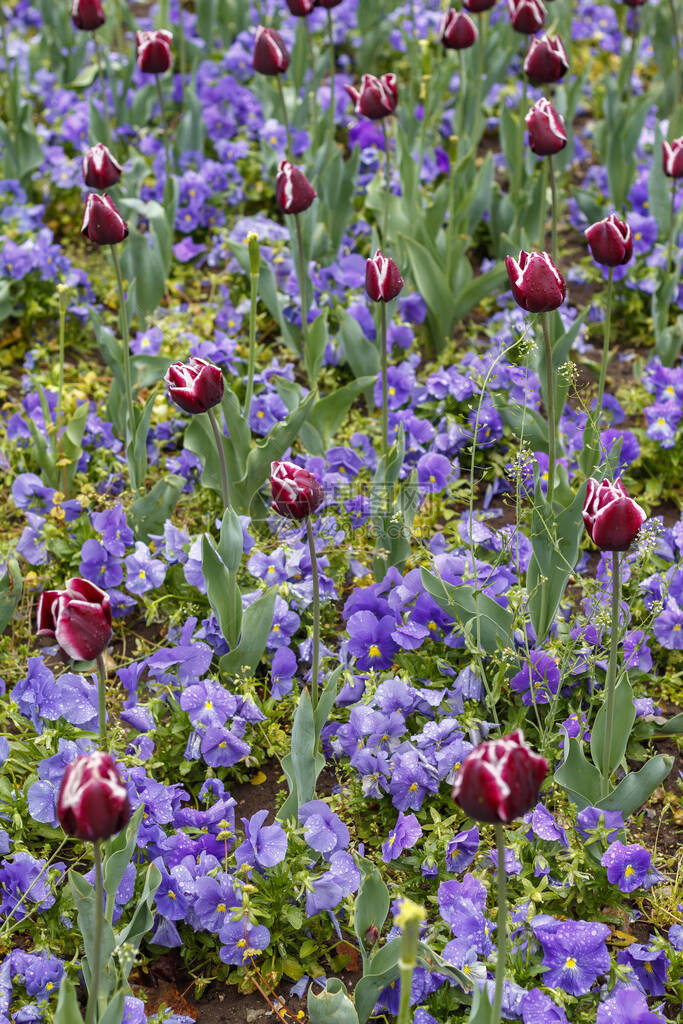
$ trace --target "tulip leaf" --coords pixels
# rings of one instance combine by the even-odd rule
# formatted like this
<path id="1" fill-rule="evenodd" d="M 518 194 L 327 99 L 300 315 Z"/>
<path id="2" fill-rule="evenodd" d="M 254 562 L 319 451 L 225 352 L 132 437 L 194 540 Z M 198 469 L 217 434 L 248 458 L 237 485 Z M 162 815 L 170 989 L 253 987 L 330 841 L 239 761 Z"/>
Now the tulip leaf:
<path id="1" fill-rule="evenodd" d="M 99 1018 L 99 1024 L 121 1024 L 123 1018 L 125 1007 L 125 994 L 123 989 L 120 989 L 113 997 L 103 1014 Z"/>
<path id="2" fill-rule="evenodd" d="M 340 338 L 347 361 L 357 379 L 372 376 L 376 379 L 380 369 L 380 361 L 377 346 L 370 343 L 359 322 L 344 309 L 340 309 Z M 365 396 L 369 409 L 374 408 L 374 398 L 373 387 L 369 385 L 365 391 Z"/>
<path id="3" fill-rule="evenodd" d="M 337 697 L 339 679 L 343 670 L 343 666 L 339 665 L 334 671 L 330 673 L 328 680 L 321 692 L 316 706 L 314 710 L 314 725 L 316 738 L 319 739 L 323 728 L 327 721 Z"/>
<path id="4" fill-rule="evenodd" d="M 421 572 L 421 579 L 424 587 L 442 609 L 457 619 L 476 645 L 488 653 L 503 649 L 508 645 L 513 626 L 513 618 L 511 613 L 486 594 L 468 584 L 454 585 L 423 568 Z"/>
<path id="5" fill-rule="evenodd" d="M 587 806 L 593 806 L 597 805 L 601 795 L 601 778 L 599 770 L 585 758 L 581 744 L 574 738 L 565 737 L 565 741 L 563 762 L 554 774 L 554 779 L 567 793 L 570 799 L 580 810 Z"/>
<path id="6" fill-rule="evenodd" d="M 495 1024 L 495 1019 L 493 1013 L 493 1008 L 490 1002 L 487 985 L 480 989 L 477 985 L 474 987 L 472 993 L 472 1001 L 470 1013 L 467 1019 L 467 1024 Z"/>
<path id="7" fill-rule="evenodd" d="M 665 239 L 668 231 L 671 213 L 671 183 L 665 174 L 661 159 L 653 159 L 651 163 L 648 181 L 648 211 L 657 221 L 659 237 Z M 654 126 L 654 137 L 653 154 L 661 154 L 662 150 L 663 136 L 660 124 L 656 119 Z"/>
<path id="8" fill-rule="evenodd" d="M 594 801 L 595 805 L 606 810 L 620 810 L 625 820 L 629 817 L 645 803 L 656 789 L 670 773 L 674 764 L 674 759 L 669 755 L 657 755 L 652 758 L 637 772 L 629 772 L 607 797 Z"/>
<path id="9" fill-rule="evenodd" d="M 205 534 L 202 539 L 202 572 L 206 586 L 209 602 L 219 624 L 221 631 L 231 650 L 234 651 L 238 644 L 242 622 L 242 603 L 240 590 L 237 583 L 236 571 L 230 570 L 215 547 L 211 538 Z"/>
<path id="10" fill-rule="evenodd" d="M 358 1024 L 358 1017 L 354 1004 L 348 994 L 343 982 L 336 978 L 330 978 L 326 980 L 324 989 L 318 995 L 314 992 L 312 984 L 308 989 L 307 1004 L 307 1010 L 310 1024 Z"/>
<path id="11" fill-rule="evenodd" d="M 167 477 L 156 482 L 150 491 L 135 499 L 131 506 L 128 514 L 130 523 L 134 531 L 136 539 L 146 541 L 150 534 L 163 532 L 164 523 L 169 519 L 182 492 L 186 482 L 185 478 L 176 474 L 169 474 Z"/>
<path id="12" fill-rule="evenodd" d="M 367 949 L 373 946 L 374 942 L 368 940 L 367 934 L 368 930 L 374 927 L 379 935 L 389 912 L 390 900 L 389 892 L 377 867 L 364 858 L 359 858 L 358 863 L 361 871 L 362 879 L 356 899 L 354 910 L 354 927 L 364 962 L 368 959 Z"/>
<path id="13" fill-rule="evenodd" d="M 328 339 L 327 310 L 324 310 L 308 329 L 308 337 L 304 355 L 304 361 L 310 386 L 315 387 L 319 376 Z"/>
<path id="14" fill-rule="evenodd" d="M 449 339 L 457 315 L 454 309 L 455 298 L 442 266 L 425 246 L 406 233 L 398 232 L 398 242 L 407 259 L 410 273 L 416 289 L 424 299 L 428 310 L 428 321 L 433 343 L 437 352 L 441 351 L 445 343 Z M 457 298 L 458 308 L 462 306 L 461 296 Z"/>
<path id="15" fill-rule="evenodd" d="M 52 1018 L 54 1024 L 83 1024 L 83 1018 L 81 1014 L 75 987 L 70 979 L 64 975 L 60 986 L 57 1005 Z"/>
<path id="16" fill-rule="evenodd" d="M 243 555 L 244 545 L 244 540 L 241 522 L 238 515 L 231 507 L 225 510 L 221 524 L 218 546 L 218 553 L 229 570 L 237 572 Z"/>
<path id="17" fill-rule="evenodd" d="M 666 721 L 661 721 L 649 719 L 640 719 L 632 731 L 632 738 L 637 739 L 652 737 L 657 737 L 679 735 L 683 734 L 683 712 Z"/>
<path id="18" fill-rule="evenodd" d="M 274 274 L 270 266 L 265 260 L 261 260 L 259 278 L 258 294 L 265 307 L 277 323 L 284 341 L 295 354 L 301 355 L 301 336 L 300 331 L 295 331 L 283 315 Z M 237 259 L 242 269 L 247 275 L 250 271 L 250 263 L 248 246 L 228 240 L 226 244 Z"/>
<path id="19" fill-rule="evenodd" d="M 500 262 L 488 271 L 473 278 L 470 283 L 459 291 L 452 305 L 452 317 L 454 323 L 461 319 L 485 298 L 497 292 L 506 279 L 507 273 L 504 263 Z"/>
<path id="20" fill-rule="evenodd" d="M 317 779 L 325 764 L 325 757 L 319 752 L 315 724 L 314 713 L 310 693 L 306 687 L 301 692 L 293 720 L 290 753 L 281 759 L 281 763 L 290 790 L 289 795 L 277 813 L 277 818 L 282 821 L 297 818 L 299 806 L 314 798 Z"/>
<path id="21" fill-rule="evenodd" d="M 601 773 L 606 771 L 610 776 L 624 757 L 636 713 L 633 701 L 633 689 L 625 676 L 615 688 L 614 699 L 614 712 L 611 742 L 607 766 L 603 762 L 603 750 L 607 720 L 607 702 L 603 701 L 591 729 L 591 754 L 593 762 Z"/>
<path id="22" fill-rule="evenodd" d="M 95 933 L 95 888 L 81 875 L 72 868 L 69 872 L 69 884 L 77 913 L 79 929 L 83 939 L 85 959 L 81 964 L 88 989 L 92 988 L 92 965 L 94 957 Z M 99 987 L 102 995 L 106 995 L 114 987 L 112 974 L 113 964 L 112 955 L 116 946 L 114 933 L 110 921 L 104 920 L 102 924 L 101 937 L 101 970 Z"/>
<path id="23" fill-rule="evenodd" d="M 273 587 L 267 589 L 264 593 L 245 609 L 242 618 L 240 639 L 238 645 L 227 654 L 220 658 L 221 672 L 228 674 L 250 674 L 254 672 L 263 654 L 272 626 L 277 588 Z"/>
<path id="24" fill-rule="evenodd" d="M 127 868 L 137 847 L 137 836 L 145 805 L 140 804 L 131 817 L 127 825 L 118 834 L 107 841 L 104 848 L 103 879 L 105 892 L 107 896 L 106 909 L 107 920 L 111 923 L 113 914 L 115 896 Z"/>
<path id="25" fill-rule="evenodd" d="M 5 572 L 0 579 L 0 635 L 4 632 L 19 604 L 23 591 L 23 579 L 17 558 L 9 557 Z"/>
<path id="26" fill-rule="evenodd" d="M 378 995 L 385 986 L 397 980 L 399 976 L 399 962 L 401 950 L 401 937 L 399 936 L 384 945 L 370 958 L 369 962 L 365 964 L 363 976 L 357 984 L 354 993 L 354 1001 L 360 1024 L 365 1024 L 377 1000 Z"/>

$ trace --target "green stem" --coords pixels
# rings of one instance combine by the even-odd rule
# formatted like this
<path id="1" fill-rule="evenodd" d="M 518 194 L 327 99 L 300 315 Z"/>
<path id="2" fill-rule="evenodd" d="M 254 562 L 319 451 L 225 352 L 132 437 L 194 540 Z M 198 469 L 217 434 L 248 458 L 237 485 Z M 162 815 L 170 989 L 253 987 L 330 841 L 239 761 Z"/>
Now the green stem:
<path id="1" fill-rule="evenodd" d="M 312 147 L 317 148 L 317 82 L 315 52 L 313 36 L 309 23 L 308 18 L 304 17 L 303 19 L 307 35 L 308 49 L 310 56 L 311 71 L 312 75 L 311 80 L 311 89 L 309 94 L 311 107 L 311 129 L 310 133 Z"/>
<path id="2" fill-rule="evenodd" d="M 291 134 L 284 93 L 280 75 L 279 74 L 275 76 L 282 108 L 284 126 L 285 126 L 287 142 L 287 158 L 291 161 L 293 158 L 293 151 Z"/>
<path id="3" fill-rule="evenodd" d="M 386 303 L 380 300 L 380 334 L 379 339 L 382 382 L 382 433 L 383 453 L 386 459 L 389 450 L 388 429 L 388 394 L 387 371 L 387 346 Z"/>
<path id="4" fill-rule="evenodd" d="M 122 338 L 124 381 L 128 426 L 128 432 L 131 438 L 135 435 L 135 423 L 133 403 L 129 328 L 120 263 L 117 246 L 112 244 L 111 248 L 117 282 L 119 309 L 119 321 Z"/>
<path id="5" fill-rule="evenodd" d="M 320 617 L 320 601 L 319 572 L 314 539 L 310 516 L 306 520 L 306 526 L 313 584 L 313 630 L 312 653 L 311 697 L 313 709 L 316 709 L 318 702 L 319 678 Z"/>
<path id="6" fill-rule="evenodd" d="M 173 166 L 172 162 L 169 131 L 164 108 L 164 99 L 161 81 L 159 74 L 155 74 L 155 78 L 160 108 L 160 120 L 162 129 L 164 145 L 166 177 L 164 193 L 165 197 L 169 190 L 171 179 Z"/>
<path id="7" fill-rule="evenodd" d="M 487 43 L 487 33 L 489 17 L 489 12 L 485 11 L 480 16 L 480 36 L 478 45 L 477 66 L 477 77 L 475 93 L 475 114 L 473 130 L 472 143 L 473 147 L 477 148 L 481 134 L 482 113 L 484 105 L 482 102 L 481 92 Z"/>
<path id="8" fill-rule="evenodd" d="M 253 383 L 255 368 L 256 330 L 256 318 L 259 275 L 250 274 L 250 307 L 249 330 L 248 375 L 243 418 L 248 425 L 251 404 L 253 393 Z"/>
<path id="9" fill-rule="evenodd" d="M 108 744 L 106 726 L 106 671 L 104 663 L 103 654 L 98 654 L 97 659 L 98 687 L 98 717 L 100 748 L 103 752 L 107 752 Z"/>
<path id="10" fill-rule="evenodd" d="M 456 127 L 458 142 L 457 148 L 458 160 L 463 154 L 464 149 L 463 145 L 465 97 L 466 87 L 465 60 L 465 50 L 459 50 L 458 53 L 460 75 L 459 76 L 459 88 L 457 108 L 457 118 Z"/>
<path id="11" fill-rule="evenodd" d="M 629 54 L 626 79 L 623 84 L 625 98 L 631 96 L 631 82 L 635 68 L 639 34 L 640 23 L 638 15 L 637 8 L 631 8 L 632 13 L 631 32 L 631 48 Z"/>
<path id="12" fill-rule="evenodd" d="M 187 62 L 186 47 L 183 18 L 183 7 L 182 0 L 179 0 L 178 38 L 179 67 L 181 87 L 181 104 L 183 102 L 185 78 L 187 71 Z"/>
<path id="13" fill-rule="evenodd" d="M 382 232 L 382 243 L 386 245 L 387 236 L 390 192 L 391 181 L 389 133 L 386 122 L 386 118 L 382 118 L 381 121 L 383 133 L 385 153 L 385 199 Z"/>
<path id="14" fill-rule="evenodd" d="M 558 262 L 558 242 L 557 233 L 558 211 L 558 202 L 556 180 L 552 155 L 548 155 L 548 164 L 552 206 L 552 259 L 556 266 Z"/>
<path id="15" fill-rule="evenodd" d="M 88 996 L 86 1016 L 86 1024 L 95 1024 L 99 1016 L 98 1010 L 99 987 L 101 968 L 101 957 L 104 893 L 103 888 L 100 840 L 95 840 L 93 844 L 93 852 L 95 872 L 95 914 L 94 931 L 93 962 L 90 966 L 91 970 L 91 986 Z"/>
<path id="16" fill-rule="evenodd" d="M 678 179 L 672 178 L 670 218 L 668 243 L 667 250 L 666 271 L 674 270 L 677 262 L 674 255 L 674 231 L 676 216 L 675 204 L 677 183 Z"/>
<path id="17" fill-rule="evenodd" d="M 611 320 L 613 297 L 613 267 L 609 266 L 608 276 L 603 347 L 599 377 L 598 392 L 596 412 L 597 420 L 599 425 L 602 413 L 602 404 L 605 387 L 607 368 L 609 356 L 609 349 L 611 329 Z"/>
<path id="18" fill-rule="evenodd" d="M 548 438 L 549 460 L 548 471 L 547 502 L 552 510 L 556 457 L 556 439 L 557 429 L 554 398 L 554 378 L 552 362 L 552 348 L 550 330 L 550 314 L 546 312 L 542 318 L 546 363 L 546 392 L 548 427 Z"/>
<path id="19" fill-rule="evenodd" d="M 497 856 L 497 898 L 498 902 L 497 919 L 497 956 L 495 976 L 495 989 L 493 1007 L 491 1020 L 492 1024 L 499 1024 L 501 1017 L 501 1012 L 506 958 L 507 936 L 507 887 L 505 865 L 505 842 L 503 824 L 495 823 L 495 829 Z"/>
<path id="20" fill-rule="evenodd" d="M 58 390 L 56 412 L 56 418 L 53 451 L 56 452 L 59 446 L 59 436 L 61 431 L 64 378 L 65 346 L 65 328 L 66 312 L 68 299 L 66 286 L 60 284 L 58 288 L 59 294 L 59 326 L 58 343 L 59 347 Z"/>
<path id="21" fill-rule="evenodd" d="M 327 22 L 330 58 L 330 104 L 329 108 L 330 114 L 330 140 L 333 141 L 335 137 L 335 88 L 336 62 L 333 31 L 333 23 L 331 10 L 327 7 Z"/>
<path id="22" fill-rule="evenodd" d="M 303 240 L 299 216 L 295 214 L 294 219 L 296 227 L 298 253 L 299 279 L 299 285 L 301 296 L 302 326 L 302 333 L 303 351 L 306 352 L 308 345 L 308 290 L 306 286 L 306 266 L 304 252 Z M 311 381 L 312 387 L 315 382 Z"/>
<path id="23" fill-rule="evenodd" d="M 519 108 L 520 116 L 520 136 L 519 157 L 513 170 L 512 189 L 512 195 L 513 201 L 517 199 L 521 187 L 524 158 L 523 137 L 524 133 L 527 102 L 527 90 L 528 86 L 526 74 L 522 73 L 522 95 Z"/>
<path id="24" fill-rule="evenodd" d="M 110 122 L 108 114 L 108 106 L 106 93 L 105 80 L 101 50 L 96 31 L 93 31 L 92 35 L 94 44 L 98 69 L 98 76 L 100 87 L 103 106 L 103 121 L 105 126 L 106 140 L 107 144 L 111 145 L 111 139 Z"/>
<path id="25" fill-rule="evenodd" d="M 460 141 L 458 137 L 455 147 L 451 138 L 449 157 L 449 191 L 448 214 L 448 223 L 446 233 L 446 280 L 450 287 L 452 280 L 454 252 L 454 233 L 456 190 L 456 170 L 460 148 Z"/>
<path id="26" fill-rule="evenodd" d="M 230 505 L 228 475 L 222 436 L 213 409 L 207 410 L 207 414 L 214 436 L 218 454 L 221 476 L 221 485 L 224 509 L 227 509 Z"/>
<path id="27" fill-rule="evenodd" d="M 606 721 L 603 741 L 601 795 L 604 799 L 609 793 L 611 772 L 609 764 L 613 730 L 615 685 L 619 634 L 621 593 L 619 552 L 612 551 L 612 604 L 610 650 L 606 686 L 607 693 L 606 704 Z"/>
<path id="28" fill-rule="evenodd" d="M 672 117 L 674 133 L 675 135 L 677 126 L 676 119 L 680 112 L 680 92 L 681 76 L 680 51 L 679 20 L 677 14 L 674 0 L 669 0 L 669 5 L 671 12 L 673 39 L 674 81 L 674 98 L 672 110 Z"/>

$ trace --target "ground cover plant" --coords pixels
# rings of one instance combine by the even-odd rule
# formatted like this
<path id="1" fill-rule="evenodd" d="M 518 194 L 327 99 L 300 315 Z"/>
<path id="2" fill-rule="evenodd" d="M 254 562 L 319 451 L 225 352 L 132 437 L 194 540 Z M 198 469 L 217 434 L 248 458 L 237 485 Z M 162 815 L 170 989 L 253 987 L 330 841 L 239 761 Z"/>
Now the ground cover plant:
<path id="1" fill-rule="evenodd" d="M 0 586 L 0 1020 L 65 1024 L 309 1020 L 312 1024 L 398 1022 L 638 1024 L 683 1020 L 683 879 L 680 865 L 683 608 L 682 419 L 683 387 L 683 127 L 680 0 L 590 3 L 583 0 L 467 0 L 457 9 L 435 0 L 204 0 L 132 4 L 124 0 L 12 0 L 0 8 L 0 372 L 3 490 Z"/>

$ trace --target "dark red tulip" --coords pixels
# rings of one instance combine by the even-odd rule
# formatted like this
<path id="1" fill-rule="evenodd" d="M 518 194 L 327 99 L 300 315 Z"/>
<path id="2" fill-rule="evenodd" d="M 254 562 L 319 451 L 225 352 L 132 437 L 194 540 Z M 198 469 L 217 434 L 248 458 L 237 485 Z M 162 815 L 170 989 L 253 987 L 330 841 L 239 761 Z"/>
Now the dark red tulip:
<path id="1" fill-rule="evenodd" d="M 481 744 L 467 755 L 456 777 L 452 792 L 453 798 L 469 817 L 485 823 L 508 823 L 524 814 L 536 804 L 541 786 L 548 770 L 547 760 L 527 747 L 521 730 L 516 730 L 510 735 Z"/>
<path id="2" fill-rule="evenodd" d="M 611 483 L 608 479 L 600 482 L 591 477 L 588 481 L 587 493 L 583 511 L 583 516 L 586 529 L 592 541 L 603 551 L 626 551 L 633 542 L 647 517 L 645 511 L 626 493 L 620 478 Z"/>
<path id="3" fill-rule="evenodd" d="M 101 196 L 95 193 L 91 193 L 87 196 L 81 232 L 92 241 L 100 245 L 107 244 L 111 245 L 120 243 L 127 237 L 128 233 L 127 225 L 113 202 L 108 195 Z"/>
<path id="4" fill-rule="evenodd" d="M 312 473 L 290 462 L 284 461 L 273 461 L 271 465 L 270 479 L 273 510 L 285 517 L 297 520 L 301 520 L 312 514 L 320 505 L 325 497 L 322 485 Z"/>
<path id="5" fill-rule="evenodd" d="M 526 116 L 525 120 L 528 131 L 529 145 L 533 152 L 540 156 L 548 156 L 556 154 L 567 145 L 567 135 L 563 118 L 546 98 L 540 98 Z"/>
<path id="6" fill-rule="evenodd" d="M 631 259 L 633 248 L 633 242 L 630 228 L 627 223 L 617 218 L 615 213 L 592 225 L 584 232 L 594 259 L 599 263 L 608 266 L 613 267 L 625 264 Z"/>
<path id="7" fill-rule="evenodd" d="M 328 10 L 333 8 L 339 5 L 343 0 L 315 0 L 316 6 L 321 7 Z"/>
<path id="8" fill-rule="evenodd" d="M 477 39 L 478 33 L 477 27 L 467 13 L 457 11 L 451 8 L 445 12 L 441 25 L 440 34 L 442 44 L 445 48 L 459 50 L 471 47 Z"/>
<path id="9" fill-rule="evenodd" d="M 524 62 L 524 71 L 532 82 L 537 85 L 554 83 L 560 80 L 567 72 L 569 64 L 565 49 L 559 36 L 551 36 L 547 34 L 533 39 Z"/>
<path id="10" fill-rule="evenodd" d="M 173 38 L 172 33 L 167 30 L 154 30 L 150 31 L 136 31 L 137 59 L 138 68 L 145 73 L 162 74 L 171 67 L 172 61 L 171 45 Z"/>
<path id="11" fill-rule="evenodd" d="M 293 15 L 299 17 L 305 17 L 312 11 L 315 4 L 313 0 L 286 0 L 288 8 Z"/>
<path id="12" fill-rule="evenodd" d="M 82 578 L 73 578 L 68 580 L 64 591 L 45 591 L 40 595 L 37 612 L 37 635 L 55 639 L 67 656 L 77 661 L 92 661 L 106 650 L 112 634 L 112 615 L 109 595 L 91 582 Z"/>
<path id="13" fill-rule="evenodd" d="M 531 35 L 540 30 L 544 24 L 547 12 L 542 0 L 508 0 L 508 9 L 513 29 L 518 32 Z"/>
<path id="14" fill-rule="evenodd" d="M 662 142 L 662 158 L 663 170 L 666 175 L 673 178 L 678 178 L 683 177 L 683 136 L 674 140 L 670 144 L 667 140 Z"/>
<path id="15" fill-rule="evenodd" d="M 85 184 L 90 187 L 102 190 L 109 188 L 121 180 L 122 168 L 104 144 L 99 143 L 87 150 L 82 159 L 82 171 Z"/>
<path id="16" fill-rule="evenodd" d="M 78 29 L 88 31 L 94 31 L 105 23 L 106 19 L 102 5 L 101 0 L 73 0 L 71 12 L 72 21 Z"/>
<path id="17" fill-rule="evenodd" d="M 164 378 L 170 399 L 184 411 L 191 414 L 197 414 L 205 412 L 217 405 L 222 399 L 224 391 L 224 380 L 221 368 L 201 358 L 191 357 L 186 365 L 180 362 L 172 364 L 168 369 Z"/>
<path id="18" fill-rule="evenodd" d="M 289 214 L 299 214 L 310 207 L 317 195 L 304 173 L 287 160 L 281 162 L 276 180 L 276 201 L 283 212 Z"/>
<path id="19" fill-rule="evenodd" d="M 366 272 L 365 285 L 368 296 L 375 302 L 381 301 L 388 302 L 397 296 L 403 288 L 404 283 L 397 265 L 392 259 L 384 256 L 381 251 L 377 250 L 373 258 L 366 261 Z"/>
<path id="20" fill-rule="evenodd" d="M 362 75 L 360 90 L 345 84 L 345 89 L 354 102 L 356 113 L 375 120 L 384 118 L 395 111 L 398 99 L 397 80 L 395 74 L 389 73 L 378 78 L 369 74 Z"/>
<path id="21" fill-rule="evenodd" d="M 628 6 L 633 7 L 641 6 L 645 4 L 646 0 L 623 0 Z"/>
<path id="22" fill-rule="evenodd" d="M 270 76 L 281 74 L 287 70 L 290 62 L 290 55 L 282 38 L 279 33 L 272 29 L 259 26 L 256 33 L 253 57 L 253 68 L 260 73 Z"/>
<path id="23" fill-rule="evenodd" d="M 533 313 L 547 312 L 556 309 L 563 303 L 566 296 L 566 287 L 564 279 L 547 252 L 529 253 L 522 250 L 517 262 L 511 255 L 506 257 L 506 267 L 515 300 L 522 308 Z"/>
<path id="24" fill-rule="evenodd" d="M 58 798 L 57 813 L 60 824 L 67 834 L 83 840 L 94 841 L 106 839 L 120 832 L 130 819 L 131 811 L 126 788 L 120 777 L 116 764 L 111 756 L 101 751 L 96 751 L 78 758 L 67 766 L 62 781 Z"/>
<path id="25" fill-rule="evenodd" d="M 497 0 L 463 0 L 463 7 L 471 13 L 482 13 L 492 8 L 495 4 Z"/>

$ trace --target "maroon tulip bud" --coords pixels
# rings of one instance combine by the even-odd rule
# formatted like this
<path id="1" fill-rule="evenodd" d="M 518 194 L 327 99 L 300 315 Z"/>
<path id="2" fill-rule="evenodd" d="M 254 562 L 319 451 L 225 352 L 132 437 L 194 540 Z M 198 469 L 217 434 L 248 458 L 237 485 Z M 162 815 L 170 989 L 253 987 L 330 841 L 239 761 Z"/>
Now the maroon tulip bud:
<path id="1" fill-rule="evenodd" d="M 403 288 L 404 283 L 396 263 L 390 258 L 384 257 L 381 251 L 377 250 L 373 258 L 366 261 L 366 274 L 365 285 L 368 296 L 375 302 L 383 301 L 388 302 L 397 296 Z"/>
<path id="2" fill-rule="evenodd" d="M 120 777 L 116 764 L 110 755 L 99 750 L 78 758 L 67 766 L 61 784 L 57 806 L 57 813 L 60 824 L 67 834 L 83 840 L 94 841 L 105 839 L 120 832 L 130 819 L 131 811 L 126 788 Z"/>
<path id="3" fill-rule="evenodd" d="M 542 0 L 508 0 L 508 9 L 513 29 L 518 32 L 531 35 L 540 30 L 544 24 L 547 12 Z"/>
<path id="4" fill-rule="evenodd" d="M 101 196 L 91 192 L 87 197 L 81 231 L 92 241 L 100 245 L 121 243 L 128 236 L 128 229 L 126 224 L 111 198 L 107 195 Z"/>
<path id="5" fill-rule="evenodd" d="M 539 38 L 532 39 L 529 50 L 524 62 L 524 72 L 535 85 L 554 83 L 560 80 L 567 72 L 569 64 L 565 49 L 559 36 L 551 36 L 547 34 Z"/>
<path id="6" fill-rule="evenodd" d="M 586 498 L 583 511 L 583 516 L 586 529 L 591 539 L 597 547 L 604 551 L 626 551 L 631 545 L 647 517 L 645 511 L 627 494 L 619 477 L 614 483 L 604 480 L 600 483 L 591 477 L 588 481 Z"/>
<path id="7" fill-rule="evenodd" d="M 376 925 L 373 924 L 368 927 L 365 933 L 364 937 L 366 946 L 370 946 L 374 945 L 377 941 L 379 937 L 379 931 Z"/>
<path id="8" fill-rule="evenodd" d="M 286 0 L 289 9 L 292 15 L 299 17 L 305 17 L 311 12 L 314 6 L 314 0 Z"/>
<path id="9" fill-rule="evenodd" d="M 556 154 L 567 145 L 567 135 L 564 120 L 547 99 L 540 98 L 525 117 L 530 147 L 534 153 L 540 156 L 548 156 Z"/>
<path id="10" fill-rule="evenodd" d="M 281 36 L 273 29 L 259 26 L 256 33 L 253 57 L 253 68 L 260 73 L 271 76 L 277 75 L 286 72 L 290 62 L 290 55 Z"/>
<path id="11" fill-rule="evenodd" d="M 497 0 L 463 0 L 463 6 L 471 13 L 482 13 L 492 8 L 495 4 Z"/>
<path id="12" fill-rule="evenodd" d="M 466 756 L 456 777 L 452 792 L 453 798 L 469 817 L 485 823 L 508 823 L 524 814 L 536 804 L 541 785 L 548 771 L 548 763 L 544 758 L 534 752 L 526 745 L 522 731 L 518 729 L 507 736 L 481 744 Z"/>
<path id="13" fill-rule="evenodd" d="M 105 23 L 106 19 L 102 6 L 101 0 L 73 0 L 71 14 L 72 20 L 77 29 L 88 31 L 94 31 Z"/>
<path id="14" fill-rule="evenodd" d="M 273 501 L 271 507 L 280 515 L 297 520 L 301 520 L 312 514 L 320 505 L 324 498 L 324 490 L 317 478 L 308 471 L 290 462 L 284 461 L 273 461 L 271 465 L 270 483 Z"/>
<path id="15" fill-rule="evenodd" d="M 627 223 L 618 219 L 614 213 L 608 217 L 592 225 L 584 232 L 594 259 L 599 263 L 608 266 L 613 267 L 625 264 L 631 259 L 633 248 L 632 233 Z"/>
<path id="16" fill-rule="evenodd" d="M 445 48 L 459 50 L 471 47 L 477 39 L 478 31 L 476 26 L 467 13 L 457 11 L 451 8 L 445 12 L 441 25 L 440 34 L 442 43 Z"/>
<path id="17" fill-rule="evenodd" d="M 398 99 L 397 82 L 396 76 L 391 72 L 378 78 L 369 74 L 363 75 L 359 91 L 350 85 L 345 85 L 345 89 L 355 104 L 355 112 L 374 120 L 383 118 L 391 114 L 395 111 Z"/>
<path id="18" fill-rule="evenodd" d="M 62 591 L 45 591 L 40 595 L 37 612 L 37 635 L 54 638 L 67 656 L 77 661 L 92 661 L 104 652 L 112 636 L 112 613 L 108 594 L 90 581 L 80 578 L 71 578 L 66 583 L 66 589 Z"/>
<path id="19" fill-rule="evenodd" d="M 217 405 L 222 399 L 224 391 L 224 380 L 221 368 L 201 358 L 191 357 L 187 365 L 180 362 L 172 364 L 168 369 L 164 378 L 170 398 L 184 411 L 191 414 L 203 413 Z"/>
<path id="20" fill-rule="evenodd" d="M 640 6 L 645 4 L 646 0 L 624 0 L 627 6 L 634 7 Z"/>
<path id="21" fill-rule="evenodd" d="M 316 0 L 316 5 L 325 9 L 331 9 L 339 5 L 343 0 Z"/>
<path id="22" fill-rule="evenodd" d="M 666 175 L 673 178 L 678 178 L 683 177 L 683 136 L 670 142 L 663 141 L 662 146 L 662 156 L 663 170 Z"/>
<path id="23" fill-rule="evenodd" d="M 514 298 L 521 307 L 529 312 L 536 313 L 551 311 L 557 308 L 563 303 L 566 296 L 566 286 L 563 278 L 547 252 L 529 253 L 522 249 L 518 261 L 508 255 L 505 260 Z"/>
<path id="24" fill-rule="evenodd" d="M 173 38 L 172 32 L 166 30 L 136 31 L 137 61 L 139 70 L 145 73 L 156 74 L 164 73 L 171 67 L 172 61 L 171 45 Z"/>
<path id="25" fill-rule="evenodd" d="M 302 171 L 297 168 L 290 162 L 285 160 L 281 162 L 276 180 L 276 200 L 280 208 L 284 213 L 293 214 L 301 213 L 310 207 L 317 195 L 310 183 Z"/>
<path id="26" fill-rule="evenodd" d="M 98 143 L 86 151 L 82 159 L 82 171 L 85 184 L 90 187 L 102 190 L 109 188 L 119 181 L 122 173 L 122 168 L 104 144 Z"/>

